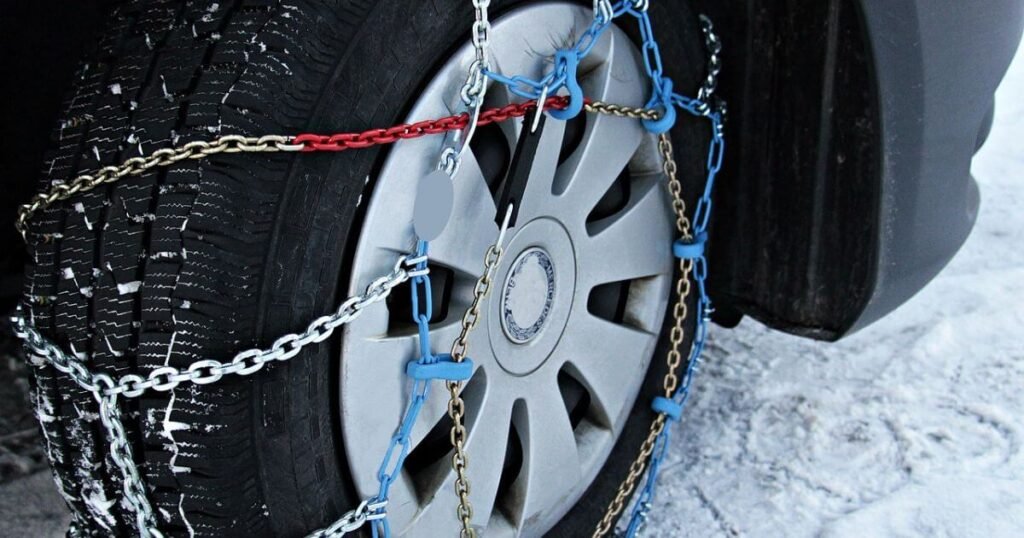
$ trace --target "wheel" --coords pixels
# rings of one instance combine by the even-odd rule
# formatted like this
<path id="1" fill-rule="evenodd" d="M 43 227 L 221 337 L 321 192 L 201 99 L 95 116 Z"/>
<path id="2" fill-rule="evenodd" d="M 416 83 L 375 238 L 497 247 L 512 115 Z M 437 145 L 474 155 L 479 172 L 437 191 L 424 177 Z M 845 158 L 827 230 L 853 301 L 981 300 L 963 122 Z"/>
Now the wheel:
<path id="1" fill-rule="evenodd" d="M 24 304 L 36 326 L 93 367 L 120 375 L 220 358 L 301 329 L 387 270 L 412 244 L 410 221 L 415 181 L 435 164 L 442 139 L 435 137 L 337 154 L 220 155 L 177 164 L 86 193 L 42 212 L 32 224 Z M 658 343 L 673 276 L 669 248 L 673 227 L 653 139 L 633 120 L 583 115 L 567 123 L 551 120 L 482 323 L 470 340 L 476 372 L 465 388 L 474 522 L 490 536 L 589 535 L 647 433 L 649 399 L 660 390 L 664 342 Z M 470 11 L 463 2 L 248 2 L 206 5 L 155 1 L 128 3 L 117 10 L 95 56 L 84 65 L 44 168 L 42 186 L 143 153 L 217 135 L 353 131 L 450 114 L 467 67 Z M 377 488 L 376 471 L 409 395 L 404 366 L 416 350 L 407 286 L 345 328 L 344 334 L 249 377 L 229 377 L 209 386 L 190 385 L 121 402 L 132 447 L 165 534 L 209 536 L 298 536 L 329 523 Z M 481 128 L 456 180 L 456 215 L 432 248 L 435 314 L 431 331 L 436 350 L 450 346 L 490 241 L 496 236 L 494 197 L 508 164 L 520 121 Z M 49 368 L 37 370 L 35 402 L 58 486 L 86 532 L 101 535 L 133 533 L 91 397 Z M 431 536 L 456 534 L 443 389 L 437 383 L 417 424 L 407 467 L 393 489 L 388 517 L 398 536 Z M 589 9 L 568 3 L 493 2 L 492 51 L 500 70 L 538 75 L 555 47 L 569 44 L 591 18 Z M 589 96 L 617 103 L 642 104 L 647 88 L 634 31 L 613 29 L 581 66 L 581 82 Z M 697 88 L 704 57 L 695 18 L 685 6 L 654 7 L 652 15 L 671 74 L 680 88 Z M 679 162 L 690 193 L 702 173 L 702 151 L 682 149 Z M 706 141 L 699 122 L 681 124 L 672 136 L 698 147 Z M 511 94 L 492 84 L 487 107 L 510 103 Z"/>

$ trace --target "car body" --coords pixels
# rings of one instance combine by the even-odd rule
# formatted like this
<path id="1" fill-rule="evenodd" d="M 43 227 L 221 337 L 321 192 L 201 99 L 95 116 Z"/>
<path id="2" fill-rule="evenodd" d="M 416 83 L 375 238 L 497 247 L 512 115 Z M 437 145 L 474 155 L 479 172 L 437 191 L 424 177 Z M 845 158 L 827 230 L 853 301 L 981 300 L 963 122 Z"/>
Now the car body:
<path id="1" fill-rule="evenodd" d="M 744 313 L 780 330 L 823 339 L 835 339 L 879 319 L 911 297 L 943 268 L 968 236 L 979 207 L 979 189 L 970 174 L 971 158 L 986 138 L 993 114 L 993 95 L 1019 43 L 1024 19 L 1024 4 L 1016 0 L 977 2 L 922 0 L 836 0 L 787 3 L 761 0 L 700 3 L 722 29 L 725 73 L 720 87 L 730 106 L 729 157 L 717 192 L 710 281 L 721 321 L 734 322 Z"/>

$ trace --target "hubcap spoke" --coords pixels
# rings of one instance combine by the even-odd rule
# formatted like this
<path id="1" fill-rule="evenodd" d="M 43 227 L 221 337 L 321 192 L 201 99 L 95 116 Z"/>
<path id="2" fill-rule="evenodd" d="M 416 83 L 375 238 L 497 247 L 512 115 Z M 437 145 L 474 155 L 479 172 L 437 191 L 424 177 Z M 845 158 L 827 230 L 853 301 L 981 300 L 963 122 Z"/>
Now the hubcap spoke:
<path id="1" fill-rule="evenodd" d="M 484 526 L 492 515 L 506 451 L 512 412 L 512 403 L 499 395 L 495 389 L 488 387 L 488 392 L 479 414 L 475 419 L 471 428 L 467 445 L 467 452 L 470 456 L 468 471 L 471 488 L 471 499 L 474 510 L 473 522 Z"/>
<path id="2" fill-rule="evenodd" d="M 537 216 L 550 215 L 555 209 L 554 205 L 555 201 L 551 195 L 562 142 L 566 126 L 565 122 L 548 118 L 541 134 L 540 144 L 533 162 L 524 198 L 521 203 L 519 218 L 524 223 Z"/>
<path id="3" fill-rule="evenodd" d="M 553 193 L 564 196 L 561 204 L 566 213 L 582 221 L 608 189 L 636 152 L 645 133 L 636 120 L 599 114 L 587 116 L 587 128 L 580 146 L 559 168 L 555 179 Z M 631 47 L 621 40 L 609 38 L 604 54 L 608 59 L 592 72 L 584 85 L 586 94 L 595 99 L 608 102 L 640 105 L 644 99 L 644 79 Z"/>
<path id="4" fill-rule="evenodd" d="M 554 376 L 547 379 L 533 381 L 544 385 L 526 402 L 525 411 L 514 418 L 523 437 L 524 451 L 524 467 L 518 481 L 514 486 L 523 504 L 518 524 L 521 528 L 529 521 L 539 521 L 550 515 L 554 506 L 558 505 L 564 494 L 552 478 L 557 477 L 558 482 L 575 483 L 581 479 L 580 457 L 572 426 Z"/>
<path id="5" fill-rule="evenodd" d="M 672 229 L 671 212 L 664 199 L 664 187 L 657 182 L 660 176 L 649 176 L 633 182 L 633 198 L 622 212 L 595 223 L 596 233 L 591 239 L 580 242 L 580 280 L 591 288 L 595 285 L 671 273 L 672 269 L 671 245 L 667 241 L 663 243 L 646 239 L 653 229 Z"/>
<path id="6" fill-rule="evenodd" d="M 493 385 L 484 381 L 486 385 L 483 400 L 476 408 L 468 410 L 472 417 L 468 426 L 469 434 L 465 450 L 469 457 L 467 471 L 471 487 L 470 498 L 473 509 L 473 525 L 485 526 L 492 517 L 507 444 L 512 413 L 512 403 L 495 389 Z M 451 457 L 450 453 L 444 458 L 445 476 L 433 501 L 423 508 L 418 518 L 421 522 L 438 520 L 454 522 L 458 499 L 454 492 L 455 474 L 448 463 Z"/>
<path id="7" fill-rule="evenodd" d="M 605 427 L 618 431 L 629 411 L 649 362 L 654 342 L 651 333 L 604 320 L 586 312 L 575 316 L 569 321 L 579 329 L 568 334 L 559 355 L 568 363 L 566 367 L 570 374 L 586 387 Z M 592 335 L 602 335 L 598 339 Z"/>
<path id="8" fill-rule="evenodd" d="M 635 120 L 604 115 L 593 115 L 590 119 L 581 147 L 559 167 L 554 183 L 555 192 L 559 195 L 559 212 L 571 223 L 582 223 L 625 168 L 641 143 L 643 132 Z"/>

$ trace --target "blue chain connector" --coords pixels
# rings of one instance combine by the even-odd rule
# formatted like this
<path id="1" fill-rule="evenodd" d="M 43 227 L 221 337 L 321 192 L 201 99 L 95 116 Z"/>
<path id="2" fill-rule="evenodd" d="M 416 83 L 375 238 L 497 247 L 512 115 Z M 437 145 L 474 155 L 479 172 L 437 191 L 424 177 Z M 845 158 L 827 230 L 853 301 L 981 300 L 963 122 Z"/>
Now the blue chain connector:
<path id="1" fill-rule="evenodd" d="M 641 121 L 646 130 L 655 134 L 659 134 L 667 132 L 674 126 L 677 115 L 673 101 L 673 84 L 670 78 L 665 77 L 653 82 L 653 89 L 652 96 L 646 105 L 646 108 L 657 108 L 661 110 L 661 115 L 658 119 L 650 120 L 645 119 Z"/>
<path id="2" fill-rule="evenodd" d="M 417 378 L 413 376 L 412 396 L 399 428 L 393 435 L 378 471 L 379 490 L 372 502 L 387 502 L 391 486 L 399 475 L 410 450 L 412 430 L 427 398 L 430 378 Z M 431 350 L 429 326 L 433 310 L 431 287 L 428 266 L 428 242 L 419 240 L 414 254 L 409 260 L 415 261 L 411 281 L 411 296 L 412 318 L 418 327 L 420 357 L 411 363 L 421 368 L 426 368 L 439 362 L 439 357 L 434 355 Z M 385 512 L 381 511 L 371 525 L 372 537 L 377 538 L 389 538 L 390 528 Z"/>
<path id="3" fill-rule="evenodd" d="M 681 238 L 677 240 L 673 243 L 672 250 L 674 257 L 681 259 L 697 260 L 704 256 L 705 249 L 705 245 L 707 238 L 706 232 L 702 232 L 689 239 Z"/>
<path id="4" fill-rule="evenodd" d="M 664 414 L 665 415 L 674 422 L 678 422 L 681 416 L 682 408 L 677 402 L 672 399 L 660 396 L 652 400 L 652 410 L 660 414 Z"/>
<path id="5" fill-rule="evenodd" d="M 468 381 L 473 375 L 473 363 L 471 359 L 465 358 L 460 362 L 456 362 L 449 353 L 435 356 L 437 362 L 429 363 L 422 363 L 418 361 L 412 361 L 407 364 L 406 374 L 411 378 L 418 381 L 440 380 L 451 381 Z"/>
<path id="6" fill-rule="evenodd" d="M 577 79 L 577 74 L 580 58 L 579 54 L 575 50 L 569 49 L 559 49 L 555 54 L 554 58 L 556 66 L 556 72 L 560 73 L 559 78 L 563 79 L 563 85 L 567 90 L 569 98 L 568 106 L 561 110 L 552 110 L 547 113 L 552 117 L 559 120 L 569 120 L 574 118 L 584 109 L 584 93 Z"/>

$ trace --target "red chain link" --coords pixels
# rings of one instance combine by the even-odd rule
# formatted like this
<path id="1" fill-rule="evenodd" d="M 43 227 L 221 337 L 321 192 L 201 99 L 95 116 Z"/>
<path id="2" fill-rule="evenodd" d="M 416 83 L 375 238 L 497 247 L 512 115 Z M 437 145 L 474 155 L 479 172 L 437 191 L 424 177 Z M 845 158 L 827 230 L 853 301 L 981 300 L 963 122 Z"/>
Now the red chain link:
<path id="1" fill-rule="evenodd" d="M 310 134 L 300 134 L 293 138 L 292 143 L 301 144 L 304 152 L 321 151 L 343 151 L 349 149 L 357 149 L 392 143 L 397 141 L 464 129 L 468 126 L 470 119 L 469 112 L 461 114 L 409 124 L 402 124 L 387 128 L 372 129 L 357 133 L 342 133 L 330 135 Z M 477 125 L 481 126 L 518 117 L 522 117 L 537 105 L 536 100 L 511 104 L 501 107 L 481 110 Z M 554 96 L 545 100 L 545 108 L 560 110 L 568 106 L 568 97 Z"/>

